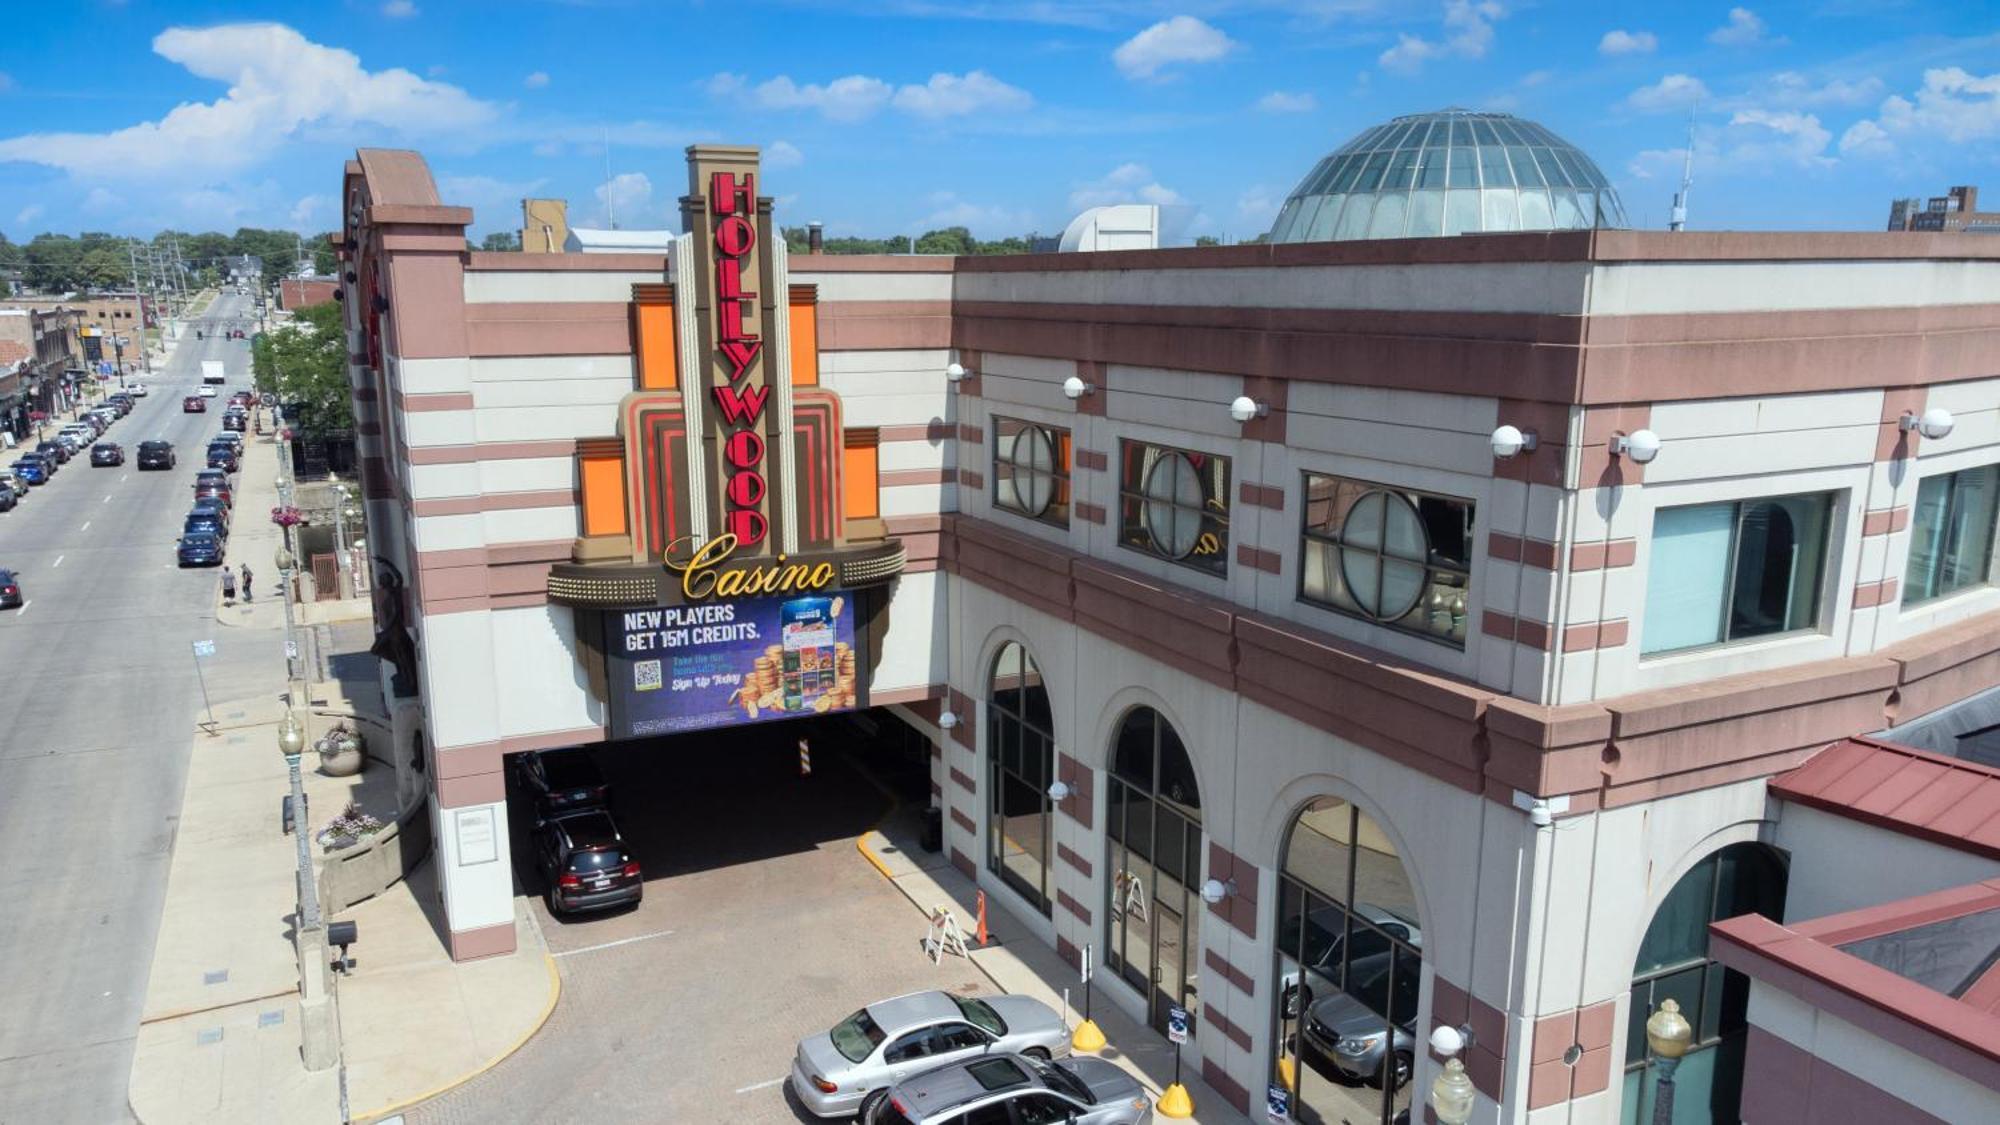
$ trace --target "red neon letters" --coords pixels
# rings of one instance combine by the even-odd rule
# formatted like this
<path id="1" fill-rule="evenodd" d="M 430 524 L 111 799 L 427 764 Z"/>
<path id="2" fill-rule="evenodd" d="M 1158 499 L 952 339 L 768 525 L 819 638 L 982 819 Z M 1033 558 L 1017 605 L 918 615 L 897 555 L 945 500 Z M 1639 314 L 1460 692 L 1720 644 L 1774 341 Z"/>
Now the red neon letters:
<path id="1" fill-rule="evenodd" d="M 712 215 L 721 217 L 714 229 L 716 348 L 728 363 L 728 381 L 712 389 L 724 425 L 733 428 L 722 444 L 728 467 L 726 529 L 742 548 L 760 545 L 768 533 L 768 519 L 759 508 L 768 490 L 761 470 L 766 444 L 758 427 L 769 392 L 768 385 L 749 379 L 761 355 L 761 339 L 744 331 L 745 312 L 754 312 L 758 293 L 743 288 L 746 259 L 757 244 L 755 177 L 747 174 L 739 181 L 732 172 L 714 172 L 711 181 L 710 203 Z"/>

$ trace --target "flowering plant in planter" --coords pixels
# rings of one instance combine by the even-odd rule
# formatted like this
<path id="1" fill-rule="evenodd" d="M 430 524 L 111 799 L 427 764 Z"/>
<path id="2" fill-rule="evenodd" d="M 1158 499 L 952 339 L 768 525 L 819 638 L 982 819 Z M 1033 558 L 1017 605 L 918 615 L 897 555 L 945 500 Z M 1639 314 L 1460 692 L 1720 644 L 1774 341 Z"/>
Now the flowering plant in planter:
<path id="1" fill-rule="evenodd" d="M 381 831 L 384 826 L 380 820 L 363 811 L 357 803 L 350 803 L 340 814 L 332 819 L 316 835 L 316 840 L 329 850 L 336 850 L 355 845 Z"/>
<path id="2" fill-rule="evenodd" d="M 305 522 L 305 516 L 301 509 L 294 506 L 285 506 L 281 505 L 273 508 L 271 512 L 271 519 L 274 524 L 288 528 Z"/>

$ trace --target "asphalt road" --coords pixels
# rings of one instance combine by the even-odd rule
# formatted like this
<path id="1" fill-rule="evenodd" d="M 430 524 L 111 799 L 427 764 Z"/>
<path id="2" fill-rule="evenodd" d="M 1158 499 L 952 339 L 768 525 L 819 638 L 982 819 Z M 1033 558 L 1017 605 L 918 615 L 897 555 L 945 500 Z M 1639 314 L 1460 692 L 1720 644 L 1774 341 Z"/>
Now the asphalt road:
<path id="1" fill-rule="evenodd" d="M 173 548 L 208 437 L 220 430 L 220 411 L 185 415 L 180 400 L 198 386 L 201 359 L 224 359 L 233 389 L 250 385 L 247 342 L 213 338 L 216 319 L 252 316 L 249 298 L 230 295 L 210 306 L 208 340 L 187 339 L 148 382 L 153 392 L 105 435 L 127 448 L 127 466 L 101 469 L 75 459 L 10 513 L 0 513 L 0 566 L 16 571 L 28 602 L 0 616 L 0 967 L 0 1121 L 97 1124 L 132 1120 L 126 1097 L 133 1045 L 147 984 L 200 698 L 190 641 L 214 638 L 218 652 L 203 664 L 210 690 L 235 699 L 263 688 L 283 690 L 282 642 L 264 631 L 234 636 L 213 619 L 217 571 L 175 567 Z M 181 456 L 176 471 L 139 473 L 133 454 L 139 441 L 172 440 Z"/>

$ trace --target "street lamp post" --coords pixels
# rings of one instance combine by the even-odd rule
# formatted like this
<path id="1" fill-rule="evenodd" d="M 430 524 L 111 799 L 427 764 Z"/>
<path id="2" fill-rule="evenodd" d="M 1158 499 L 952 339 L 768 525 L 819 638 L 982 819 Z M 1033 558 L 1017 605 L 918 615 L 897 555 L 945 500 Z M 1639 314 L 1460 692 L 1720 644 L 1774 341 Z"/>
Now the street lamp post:
<path id="1" fill-rule="evenodd" d="M 278 743 L 289 770 L 293 830 L 296 840 L 298 898 L 298 930 L 303 933 L 319 931 L 321 921 L 315 880 L 313 879 L 307 838 L 309 833 L 303 789 L 301 763 L 305 740 L 304 733 L 292 711 L 288 709 L 279 730 Z"/>
<path id="2" fill-rule="evenodd" d="M 1433 1081 L 1428 1102 L 1440 1125 L 1467 1125 L 1475 1106 L 1476 1090 L 1459 1057 L 1448 1058 L 1441 1071 Z"/>
<path id="3" fill-rule="evenodd" d="M 1658 1009 L 1646 1020 L 1645 1033 L 1657 1073 L 1652 1121 L 1654 1125 L 1671 1125 L 1673 1118 L 1674 1074 L 1691 1041 L 1692 1029 L 1689 1023 L 1680 1013 L 1678 1004 L 1673 998 L 1663 999 Z"/>

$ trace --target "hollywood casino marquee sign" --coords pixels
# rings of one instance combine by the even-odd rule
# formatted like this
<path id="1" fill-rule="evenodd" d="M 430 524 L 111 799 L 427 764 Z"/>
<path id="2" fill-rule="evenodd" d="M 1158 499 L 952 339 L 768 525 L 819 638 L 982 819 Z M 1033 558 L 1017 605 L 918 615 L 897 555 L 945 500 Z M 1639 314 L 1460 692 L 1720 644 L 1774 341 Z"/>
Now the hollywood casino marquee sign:
<path id="1" fill-rule="evenodd" d="M 763 341 L 745 330 L 745 314 L 755 314 L 758 293 L 744 289 L 744 276 L 755 277 L 757 243 L 755 173 L 713 172 L 709 205 L 714 218 L 714 285 L 715 351 L 727 366 L 725 381 L 711 389 L 727 431 L 721 446 L 728 469 L 725 492 L 729 506 L 724 517 L 733 548 L 754 549 L 763 543 L 769 534 L 769 520 L 762 508 L 768 490 L 762 467 L 767 449 L 760 427 L 771 388 L 763 377 Z"/>

